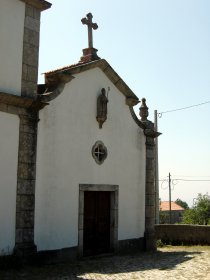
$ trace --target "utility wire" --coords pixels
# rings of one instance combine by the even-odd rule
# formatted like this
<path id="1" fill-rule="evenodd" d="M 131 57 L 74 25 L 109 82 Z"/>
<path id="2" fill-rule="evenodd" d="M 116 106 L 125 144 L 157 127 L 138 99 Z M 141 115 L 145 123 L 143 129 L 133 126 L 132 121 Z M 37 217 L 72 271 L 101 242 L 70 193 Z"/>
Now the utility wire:
<path id="1" fill-rule="evenodd" d="M 210 182 L 210 180 L 201 180 L 197 179 L 199 180 L 193 179 L 184 179 L 176 178 L 172 180 L 185 181 L 193 181 L 191 182 L 195 181 L 199 182 L 206 181 Z"/>
<path id="2" fill-rule="evenodd" d="M 162 116 L 162 114 L 169 113 L 182 110 L 188 109 L 194 107 L 196 107 L 210 103 L 210 101 L 206 101 L 206 102 L 201 103 L 189 106 L 176 109 L 166 111 L 158 113 L 158 117 L 161 118 Z"/>
<path id="3" fill-rule="evenodd" d="M 196 178 L 200 177 L 204 178 L 205 177 L 210 177 L 209 175 L 201 175 L 197 176 L 193 175 L 195 176 L 191 175 L 173 175 L 180 178 L 181 177 L 192 177 Z"/>
<path id="4" fill-rule="evenodd" d="M 185 179 L 177 178 L 173 178 L 174 181 L 189 181 L 194 182 L 192 181 L 201 182 L 205 182 L 203 181 L 207 182 L 210 182 L 210 180 L 206 180 L 205 178 L 205 180 L 199 179 Z M 158 181 L 162 182 L 167 181 L 167 179 L 161 179 Z"/>

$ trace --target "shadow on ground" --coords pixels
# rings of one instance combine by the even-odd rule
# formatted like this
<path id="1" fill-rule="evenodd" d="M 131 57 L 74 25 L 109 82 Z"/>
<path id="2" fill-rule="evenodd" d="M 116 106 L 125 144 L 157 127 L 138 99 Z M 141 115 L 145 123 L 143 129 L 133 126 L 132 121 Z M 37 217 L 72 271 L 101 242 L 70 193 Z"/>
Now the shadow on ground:
<path id="1" fill-rule="evenodd" d="M 45 279 L 54 280 L 87 280 L 92 279 L 84 275 L 97 274 L 117 274 L 149 270 L 157 269 L 160 270 L 169 270 L 174 269 L 177 265 L 187 261 L 195 257 L 195 255 L 201 254 L 201 252 L 193 252 L 188 251 L 164 252 L 158 251 L 154 253 L 141 253 L 129 255 L 113 256 L 102 257 L 92 258 L 87 258 L 77 262 L 53 265 L 48 265 L 36 267 L 26 267 L 19 270 L 14 270 L 0 271 L 0 280 L 19 280 L 23 279 L 28 280 L 47 280 Z"/>

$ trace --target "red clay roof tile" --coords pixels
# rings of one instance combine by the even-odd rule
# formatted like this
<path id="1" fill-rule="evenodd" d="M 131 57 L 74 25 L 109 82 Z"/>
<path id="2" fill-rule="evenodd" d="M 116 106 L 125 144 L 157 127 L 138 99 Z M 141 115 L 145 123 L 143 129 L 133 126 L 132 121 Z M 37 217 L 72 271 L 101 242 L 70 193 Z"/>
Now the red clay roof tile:
<path id="1" fill-rule="evenodd" d="M 161 201 L 160 204 L 160 210 L 163 211 L 168 211 L 170 210 L 169 207 L 169 201 Z M 174 202 L 172 200 L 171 205 L 171 210 L 173 211 L 184 211 L 185 209 Z"/>

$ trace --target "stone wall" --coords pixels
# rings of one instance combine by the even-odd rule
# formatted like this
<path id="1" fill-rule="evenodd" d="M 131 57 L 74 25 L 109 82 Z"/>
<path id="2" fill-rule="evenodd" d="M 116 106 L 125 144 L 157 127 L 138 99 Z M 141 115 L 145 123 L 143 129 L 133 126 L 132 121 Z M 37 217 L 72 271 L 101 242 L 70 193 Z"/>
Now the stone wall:
<path id="1" fill-rule="evenodd" d="M 170 220 L 170 211 L 160 211 L 161 215 L 160 213 L 160 224 L 171 224 L 180 223 L 182 219 L 182 217 L 184 210 L 172 210 L 171 213 L 171 223 Z"/>
<path id="2" fill-rule="evenodd" d="M 184 244 L 188 245 L 195 244 L 203 245 L 208 244 L 210 245 L 210 226 L 194 225 L 178 225 L 165 224 L 161 225 L 156 225 L 155 227 L 156 237 L 157 241 L 159 238 L 163 243 L 176 245 L 177 244 Z"/>

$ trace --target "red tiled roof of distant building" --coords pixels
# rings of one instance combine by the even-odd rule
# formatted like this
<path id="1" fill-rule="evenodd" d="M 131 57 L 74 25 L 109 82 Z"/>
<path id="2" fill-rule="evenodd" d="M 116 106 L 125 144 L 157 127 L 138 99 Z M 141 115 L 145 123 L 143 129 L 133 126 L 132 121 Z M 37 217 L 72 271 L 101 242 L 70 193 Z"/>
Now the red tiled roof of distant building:
<path id="1" fill-rule="evenodd" d="M 169 207 L 170 209 L 169 205 L 169 201 L 161 201 L 160 204 L 160 210 L 163 211 L 168 211 L 170 210 Z M 184 211 L 185 209 L 176 203 L 175 202 L 171 202 L 171 210 L 174 211 Z"/>

